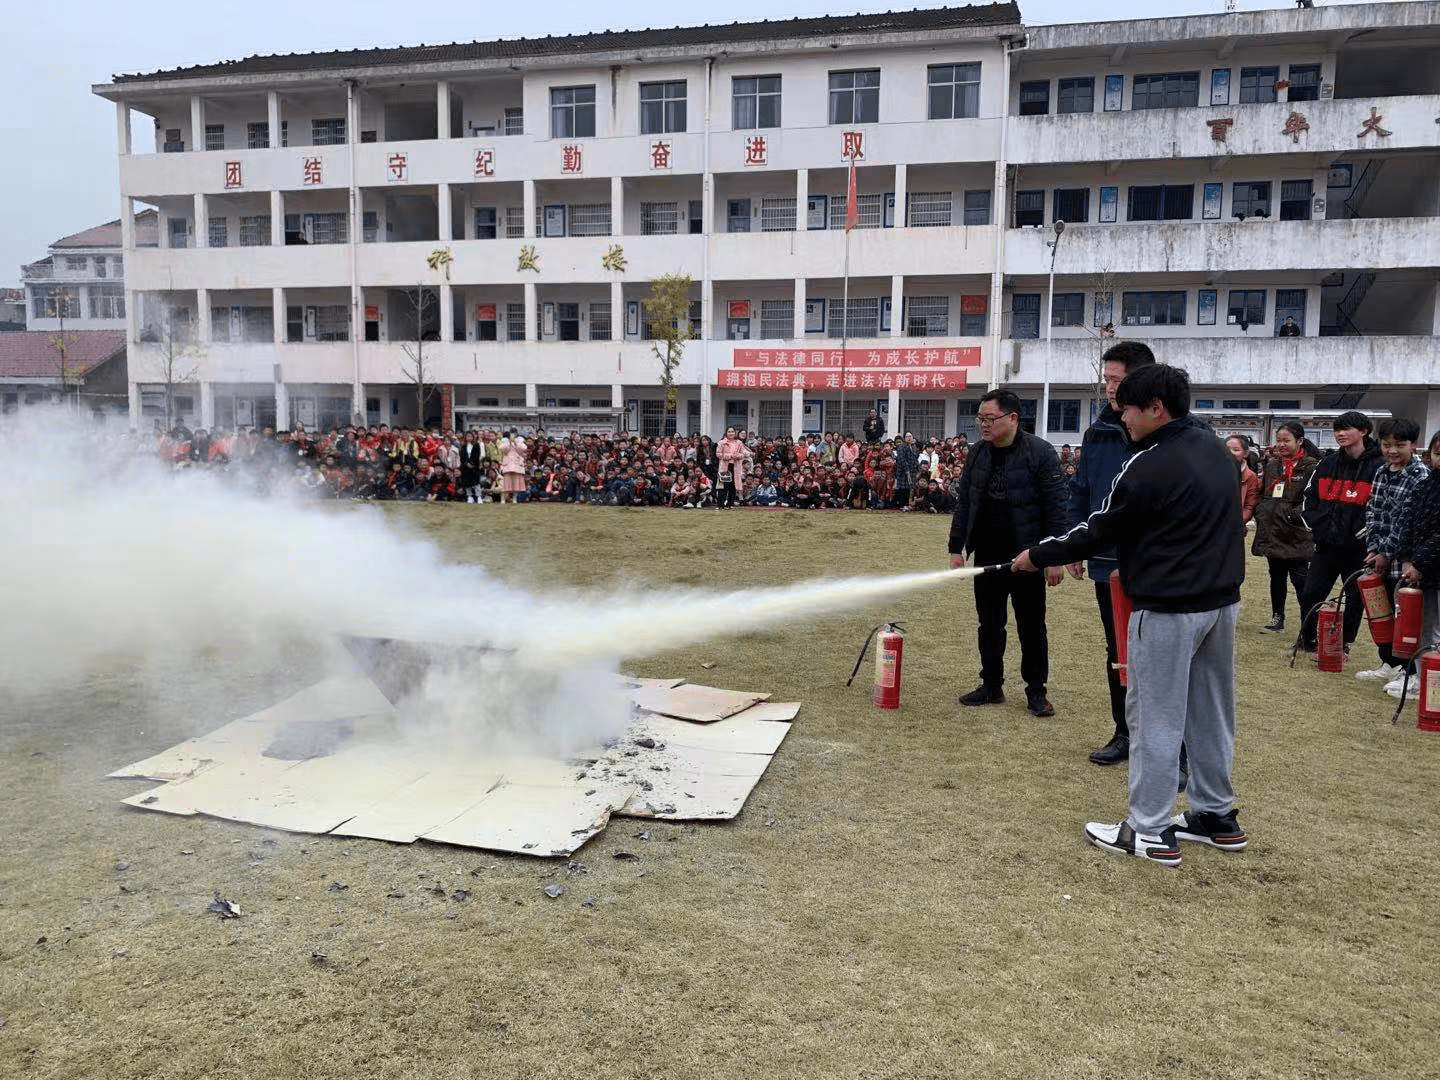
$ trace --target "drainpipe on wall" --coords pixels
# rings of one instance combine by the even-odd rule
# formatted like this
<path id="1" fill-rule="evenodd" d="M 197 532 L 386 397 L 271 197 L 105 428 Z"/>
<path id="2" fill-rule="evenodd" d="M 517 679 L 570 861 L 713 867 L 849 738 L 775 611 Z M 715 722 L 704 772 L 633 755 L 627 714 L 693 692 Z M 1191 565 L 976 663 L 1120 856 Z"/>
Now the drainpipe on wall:
<path id="1" fill-rule="evenodd" d="M 702 435 L 712 431 L 713 393 L 709 392 L 710 342 L 713 332 L 713 289 L 710 277 L 710 250 L 712 229 L 707 227 L 714 218 L 711 166 L 711 144 L 713 57 L 706 57 L 703 122 L 704 140 L 702 156 L 702 283 L 701 370 L 699 397 L 701 407 L 700 426 Z M 680 420 L 677 414 L 677 429 Z"/>
<path id="2" fill-rule="evenodd" d="M 355 80 L 346 80 L 346 95 L 347 140 L 349 148 L 349 278 L 351 298 L 351 319 L 350 338 L 352 353 L 352 424 L 361 425 L 366 421 L 364 390 L 361 380 L 360 357 L 360 344 L 363 334 L 363 313 L 358 286 L 357 246 L 362 230 L 362 215 L 360 210 L 357 177 L 356 143 L 359 135 L 359 119 Z"/>
<path id="3" fill-rule="evenodd" d="M 1002 82 L 1000 150 L 994 173 L 992 212 L 995 229 L 994 256 L 989 307 L 990 319 L 990 348 L 991 356 L 989 389 L 994 389 L 1000 384 L 1002 371 L 1000 353 L 1003 336 L 1003 296 L 1005 239 L 1008 217 L 1007 173 L 1008 169 L 1008 125 L 1010 93 L 1011 50 L 1026 47 L 1028 40 L 1023 34 L 1018 39 L 1005 34 L 1002 38 Z"/>

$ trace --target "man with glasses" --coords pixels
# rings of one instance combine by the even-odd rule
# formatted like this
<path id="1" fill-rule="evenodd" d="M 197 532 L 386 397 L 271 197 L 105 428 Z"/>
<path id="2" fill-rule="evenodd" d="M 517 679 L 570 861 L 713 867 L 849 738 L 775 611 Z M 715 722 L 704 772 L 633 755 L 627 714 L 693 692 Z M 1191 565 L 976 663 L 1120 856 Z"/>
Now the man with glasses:
<path id="1" fill-rule="evenodd" d="M 998 388 L 982 397 L 977 414 L 982 440 L 969 454 L 961 480 L 949 538 L 951 568 L 964 566 L 968 554 L 974 554 L 976 566 L 1004 562 L 1048 536 L 1063 532 L 1067 522 L 1066 489 L 1057 453 L 1048 441 L 1020 429 L 1020 400 L 1014 392 Z M 1057 585 L 1063 578 L 1063 568 L 1051 567 L 1041 578 L 1004 574 L 979 576 L 974 580 L 982 685 L 958 699 L 963 706 L 1003 704 L 1004 662 L 1008 602 L 1013 608 L 1021 649 L 1021 674 L 1025 684 L 1028 711 L 1039 718 L 1055 715 L 1047 696 L 1048 668 L 1045 587 Z"/>

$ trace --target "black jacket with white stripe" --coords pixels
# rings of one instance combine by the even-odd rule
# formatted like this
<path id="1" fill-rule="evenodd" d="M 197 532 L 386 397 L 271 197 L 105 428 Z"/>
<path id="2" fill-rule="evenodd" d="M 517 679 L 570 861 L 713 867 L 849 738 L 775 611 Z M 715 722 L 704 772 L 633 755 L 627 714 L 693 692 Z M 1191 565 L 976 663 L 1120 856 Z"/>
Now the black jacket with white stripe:
<path id="1" fill-rule="evenodd" d="M 1036 566 L 1064 565 L 1115 548 L 1121 581 L 1135 608 L 1165 612 L 1199 612 L 1215 610 L 1238 601 L 1245 565 L 1243 520 L 1235 464 L 1225 446 L 1204 421 L 1192 416 L 1167 423 L 1137 445 L 1137 452 L 1124 464 L 1104 505 L 1064 535 L 1044 540 L 1029 552 Z"/>

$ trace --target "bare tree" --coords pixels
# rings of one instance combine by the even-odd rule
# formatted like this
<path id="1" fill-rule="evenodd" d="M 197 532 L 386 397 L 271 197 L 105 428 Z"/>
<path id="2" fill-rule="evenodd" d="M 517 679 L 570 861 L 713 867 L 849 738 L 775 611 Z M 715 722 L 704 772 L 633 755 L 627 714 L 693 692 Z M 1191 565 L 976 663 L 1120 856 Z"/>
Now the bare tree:
<path id="1" fill-rule="evenodd" d="M 413 346 L 408 343 L 402 344 L 402 349 L 409 360 L 409 366 L 401 364 L 401 369 L 406 378 L 414 384 L 417 404 L 417 424 L 424 426 L 428 401 L 433 397 L 437 386 L 428 377 L 424 349 L 426 323 L 438 313 L 439 301 L 435 292 L 424 286 L 418 286 L 413 289 L 405 289 L 404 293 L 414 317 L 415 335 Z"/>
<path id="2" fill-rule="evenodd" d="M 203 350 L 195 343 L 192 322 L 188 308 L 179 308 L 167 300 L 162 305 L 158 323 L 147 327 L 145 338 L 157 346 L 148 362 L 149 373 L 164 386 L 165 430 L 169 431 L 177 420 L 174 404 L 176 388 L 197 381 Z"/>
<path id="3" fill-rule="evenodd" d="M 686 273 L 665 275 L 654 279 L 650 295 L 642 300 L 652 339 L 652 347 L 661 367 L 660 383 L 664 389 L 667 414 L 672 416 L 677 412 L 678 394 L 674 376 L 682 360 L 686 342 L 696 337 L 690 322 L 690 292 L 694 280 Z"/>
<path id="4" fill-rule="evenodd" d="M 63 399 L 67 388 L 73 383 L 75 392 L 72 407 L 78 409 L 80 386 L 80 380 L 77 373 L 71 370 L 68 361 L 68 352 L 71 339 L 66 337 L 65 324 L 68 303 L 73 293 L 65 286 L 56 286 L 56 312 L 59 323 L 59 332 L 48 340 L 56 352 L 58 360 L 58 381 L 60 398 Z"/>

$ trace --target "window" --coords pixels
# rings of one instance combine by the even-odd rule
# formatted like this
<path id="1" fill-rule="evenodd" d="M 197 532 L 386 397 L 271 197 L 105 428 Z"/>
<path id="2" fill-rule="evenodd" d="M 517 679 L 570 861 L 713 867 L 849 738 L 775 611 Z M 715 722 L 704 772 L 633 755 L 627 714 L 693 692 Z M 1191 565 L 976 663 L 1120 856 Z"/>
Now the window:
<path id="1" fill-rule="evenodd" d="M 223 124 L 206 124 L 205 129 L 205 150 L 210 151 L 225 150 L 225 129 Z"/>
<path id="2" fill-rule="evenodd" d="M 962 298 L 962 311 L 960 319 L 960 337 L 983 337 L 988 335 L 988 315 L 983 311 L 976 313 L 967 313 L 963 310 L 964 298 Z"/>
<path id="3" fill-rule="evenodd" d="M 859 70 L 831 72 L 829 76 L 829 123 L 834 124 L 858 124 L 878 122 L 878 107 L 880 80 L 880 69 Z"/>
<path id="4" fill-rule="evenodd" d="M 343 212 L 334 213 L 320 213 L 304 215 L 306 226 L 313 225 L 310 229 L 311 235 L 310 242 L 314 244 L 327 244 L 346 243 L 348 239 L 347 213 Z"/>
<path id="5" fill-rule="evenodd" d="M 1124 325 L 1184 325 L 1186 321 L 1187 305 L 1187 294 L 1183 290 L 1162 292 L 1125 292 L 1122 297 L 1122 320 Z"/>
<path id="6" fill-rule="evenodd" d="M 860 298 L 850 297 L 848 305 L 848 319 L 846 315 L 847 309 L 839 300 L 832 300 L 829 306 L 835 311 L 835 316 L 829 320 L 828 336 L 837 339 L 847 336 L 845 332 L 848 321 L 848 337 L 853 338 L 871 338 L 880 336 L 880 298 Z"/>
<path id="7" fill-rule="evenodd" d="M 1232 186 L 1232 216 L 1239 218 L 1254 216 L 1265 217 L 1270 216 L 1271 186 L 1270 182 L 1234 182 Z"/>
<path id="8" fill-rule="evenodd" d="M 876 194 L 857 194 L 857 208 L 859 215 L 858 228 L 882 228 L 884 209 L 884 196 Z M 830 196 L 828 201 L 829 229 L 843 230 L 845 226 L 846 208 L 846 197 L 842 195 Z"/>
<path id="9" fill-rule="evenodd" d="M 506 306 L 506 337 L 508 341 L 526 341 L 525 311 L 523 302 L 508 302 Z"/>
<path id="10" fill-rule="evenodd" d="M 794 231 L 797 223 L 796 197 L 766 197 L 762 199 L 761 206 L 760 223 L 761 231 Z"/>
<path id="11" fill-rule="evenodd" d="M 269 148 L 269 128 L 268 121 L 263 122 L 251 122 L 247 124 L 247 149 L 262 149 Z"/>
<path id="12" fill-rule="evenodd" d="M 228 220 L 223 217 L 209 219 L 207 234 L 207 246 L 214 248 L 223 248 L 228 246 Z"/>
<path id="13" fill-rule="evenodd" d="M 1094 112 L 1094 77 L 1076 77 L 1058 79 L 1057 96 L 1057 114 Z"/>
<path id="14" fill-rule="evenodd" d="M 88 290 L 90 317 L 96 319 L 120 319 L 125 317 L 125 301 L 123 285 L 92 285 Z"/>
<path id="15" fill-rule="evenodd" d="M 964 224 L 968 226 L 989 226 L 991 219 L 991 191 L 966 191 L 964 195 Z"/>
<path id="16" fill-rule="evenodd" d="M 580 341 L 579 303 L 555 303 L 555 337 L 561 341 Z"/>
<path id="17" fill-rule="evenodd" d="M 348 305 L 322 305 L 315 308 L 315 340 L 322 342 L 340 342 L 349 340 L 350 318 Z"/>
<path id="18" fill-rule="evenodd" d="M 901 401 L 902 430 L 914 434 L 918 444 L 933 438 L 944 438 L 944 420 L 945 404 L 942 399 L 915 399 L 904 397 Z"/>
<path id="19" fill-rule="evenodd" d="M 1056 293 L 1053 298 L 1053 305 L 1051 326 L 1084 326 L 1084 294 L 1080 292 Z"/>
<path id="20" fill-rule="evenodd" d="M 1266 305 L 1266 292 L 1262 290 L 1230 290 L 1228 296 L 1228 321 L 1232 320 L 1246 330 L 1250 325 L 1259 325 L 1264 321 Z"/>
<path id="21" fill-rule="evenodd" d="M 94 262 L 93 270 L 94 276 L 98 278 L 104 278 L 107 276 L 108 262 L 104 256 L 94 257 L 93 264 Z"/>
<path id="22" fill-rule="evenodd" d="M 1039 338 L 1041 294 L 1037 293 L 1031 294 L 1014 294 L 1013 299 L 1012 329 L 1011 338 L 1016 339 L 1035 339 Z"/>
<path id="23" fill-rule="evenodd" d="M 1128 221 L 1189 220 L 1193 215 L 1193 185 L 1175 186 L 1137 186 L 1129 188 L 1129 202 L 1127 216 Z"/>
<path id="24" fill-rule="evenodd" d="M 550 92 L 551 110 L 551 138 L 591 137 L 595 136 L 595 88 L 593 84 L 586 86 L 552 88 Z"/>
<path id="25" fill-rule="evenodd" d="M 1044 222 L 1044 190 L 1031 190 L 1029 191 L 1016 191 L 1015 197 L 1014 227 L 1042 226 Z"/>
<path id="26" fill-rule="evenodd" d="M 761 438 L 772 439 L 787 437 L 791 434 L 791 404 L 788 398 L 780 401 L 765 399 L 759 400 L 758 433 Z M 738 418 L 741 425 L 748 423 L 747 414 Z M 734 426 L 729 423 L 731 418 L 727 414 L 727 426 Z M 745 406 L 746 402 L 739 402 L 740 406 Z"/>
<path id="27" fill-rule="evenodd" d="M 475 208 L 473 216 L 474 232 L 475 239 L 496 239 L 498 235 L 497 217 L 496 208 L 492 207 Z"/>
<path id="28" fill-rule="evenodd" d="M 259 215 L 241 216 L 238 240 L 239 246 L 266 246 L 270 244 L 271 219 L 270 215 Z"/>
<path id="29" fill-rule="evenodd" d="M 521 238 L 525 237 L 523 207 L 507 207 L 505 217 L 505 235 L 507 239 Z"/>
<path id="30" fill-rule="evenodd" d="M 641 202 L 640 207 L 640 227 L 641 235 L 677 234 L 679 221 L 678 202 Z"/>
<path id="31" fill-rule="evenodd" d="M 1305 180 L 1282 181 L 1280 187 L 1280 221 L 1304 220 L 1311 220 L 1311 210 L 1312 180 Z"/>
<path id="32" fill-rule="evenodd" d="M 947 226 L 952 225 L 952 211 L 953 199 L 951 191 L 942 192 L 914 192 L 907 195 L 907 224 L 912 227 L 924 227 Z"/>
<path id="33" fill-rule="evenodd" d="M 643 399 L 640 403 L 640 434 L 650 439 L 664 435 L 674 435 L 676 431 L 677 417 L 676 413 L 669 410 L 664 399 Z"/>
<path id="34" fill-rule="evenodd" d="M 1279 79 L 1279 66 L 1266 66 L 1264 67 L 1241 67 L 1239 103 L 1262 103 L 1275 102 L 1278 96 L 1275 84 Z"/>
<path id="35" fill-rule="evenodd" d="M 928 78 L 929 118 L 933 120 L 944 119 L 973 118 L 978 116 L 981 65 L 977 63 L 933 65 L 928 68 Z"/>
<path id="36" fill-rule="evenodd" d="M 169 247 L 174 248 L 184 248 L 188 246 L 188 220 L 181 218 L 168 219 L 169 231 Z"/>
<path id="37" fill-rule="evenodd" d="M 1079 433 L 1080 411 L 1080 399 L 1052 399 L 1049 404 L 1047 423 L 1048 433 Z"/>
<path id="38" fill-rule="evenodd" d="M 729 199 L 727 203 L 727 231 L 731 233 L 751 232 L 751 199 Z"/>
<path id="39" fill-rule="evenodd" d="M 242 339 L 247 342 L 274 342 L 274 312 L 270 305 L 265 306 L 249 306 L 240 308 Z"/>
<path id="40" fill-rule="evenodd" d="M 1269 399 L 1267 407 L 1271 410 L 1298 410 L 1302 407 L 1300 399 Z"/>
<path id="41" fill-rule="evenodd" d="M 760 338 L 767 340 L 780 340 L 789 339 L 794 336 L 794 300 L 768 299 L 760 301 Z"/>
<path id="42" fill-rule="evenodd" d="M 82 256 L 65 256 L 65 269 L 68 271 L 84 273 L 89 267 L 89 262 L 87 258 Z"/>
<path id="43" fill-rule="evenodd" d="M 362 211 L 362 243 L 375 243 L 378 239 L 378 211 Z"/>
<path id="44" fill-rule="evenodd" d="M 781 126 L 781 75 L 772 76 L 738 77 L 732 79 L 732 129 L 739 130 L 766 128 L 777 128 Z"/>
<path id="45" fill-rule="evenodd" d="M 1288 91 L 1288 102 L 1292 102 L 1318 100 L 1320 85 L 1320 64 L 1297 65 L 1291 64 L 1288 69 L 1288 77 L 1290 84 Z"/>
<path id="46" fill-rule="evenodd" d="M 1199 72 L 1134 75 L 1132 93 L 1132 109 L 1146 109 L 1192 107 L 1198 106 L 1199 82 Z"/>
<path id="47" fill-rule="evenodd" d="M 1221 402 L 1221 409 L 1253 410 L 1260 408 L 1260 403 L 1259 399 L 1223 399 Z"/>
<path id="48" fill-rule="evenodd" d="M 288 147 L 288 121 L 282 119 L 280 126 L 280 144 L 282 148 Z"/>
<path id="49" fill-rule="evenodd" d="M 640 103 L 640 134 L 678 133 L 686 131 L 686 81 L 641 83 L 639 87 Z"/>
<path id="50" fill-rule="evenodd" d="M 1306 289 L 1276 289 L 1274 321 L 1277 332 L 1287 316 L 1293 317 L 1303 336 L 1305 330 L 1307 294 Z"/>
<path id="51" fill-rule="evenodd" d="M 611 205 L 607 202 L 595 204 L 576 204 L 568 207 L 569 228 L 568 236 L 611 236 Z"/>
<path id="52" fill-rule="evenodd" d="M 1038 81 L 1021 82 L 1019 90 L 1019 115 L 1043 115 L 1049 113 L 1049 91 L 1050 85 L 1048 80 Z"/>
<path id="53" fill-rule="evenodd" d="M 612 336 L 611 304 L 607 301 L 593 302 L 589 305 L 589 316 L 588 320 L 589 340 L 596 341 L 610 341 Z"/>
<path id="54" fill-rule="evenodd" d="M 688 204 L 689 222 L 689 233 L 697 235 L 702 234 L 704 230 L 704 204 L 702 200 L 690 200 Z"/>
<path id="55" fill-rule="evenodd" d="M 523 107 L 511 107 L 504 109 L 502 134 L 506 136 L 514 136 L 523 135 L 524 129 Z"/>
<path id="56" fill-rule="evenodd" d="M 210 341 L 218 343 L 226 343 L 231 341 L 231 307 L 211 307 L 211 316 Z"/>
<path id="57" fill-rule="evenodd" d="M 304 342 L 304 309 L 300 306 L 287 306 L 286 313 L 286 341 L 290 343 Z"/>
<path id="58" fill-rule="evenodd" d="M 122 256 L 115 256 L 112 260 L 112 265 L 115 277 L 123 276 L 124 268 L 124 261 Z M 154 246 L 153 243 L 149 246 Z"/>
<path id="59" fill-rule="evenodd" d="M 935 337 L 948 335 L 948 321 L 949 302 L 948 296 L 932 296 L 930 297 L 909 297 L 905 298 L 906 336 L 913 337 Z"/>
<path id="60" fill-rule="evenodd" d="M 312 145 L 337 145 L 346 143 L 346 122 L 344 118 L 332 118 L 312 119 Z"/>
<path id="61" fill-rule="evenodd" d="M 1087 187 L 1078 189 L 1055 189 L 1052 198 L 1052 220 L 1065 222 L 1069 224 L 1089 222 L 1089 201 L 1090 191 Z"/>

